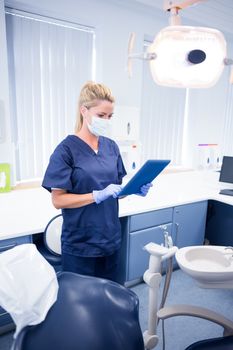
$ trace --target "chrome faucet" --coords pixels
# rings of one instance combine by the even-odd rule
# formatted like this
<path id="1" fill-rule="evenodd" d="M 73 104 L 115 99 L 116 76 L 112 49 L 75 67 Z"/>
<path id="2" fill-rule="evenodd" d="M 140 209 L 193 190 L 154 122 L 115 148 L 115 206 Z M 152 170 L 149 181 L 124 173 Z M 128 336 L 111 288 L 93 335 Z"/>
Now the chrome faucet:
<path id="1" fill-rule="evenodd" d="M 167 230 L 167 226 L 165 225 L 161 225 L 161 228 L 164 232 L 163 231 L 164 235 L 164 246 L 168 248 L 172 248 L 173 246 L 173 241 L 171 236 Z"/>
<path id="2" fill-rule="evenodd" d="M 224 255 L 230 255 L 233 260 L 233 247 L 232 246 L 228 246 L 224 248 Z"/>

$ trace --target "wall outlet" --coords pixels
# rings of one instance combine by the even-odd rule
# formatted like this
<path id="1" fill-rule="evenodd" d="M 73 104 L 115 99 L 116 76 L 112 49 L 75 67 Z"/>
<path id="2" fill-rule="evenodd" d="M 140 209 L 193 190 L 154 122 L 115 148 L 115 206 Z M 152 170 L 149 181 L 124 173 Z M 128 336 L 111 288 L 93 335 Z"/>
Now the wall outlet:
<path id="1" fill-rule="evenodd" d="M 0 193 L 5 192 L 7 192 L 11 190 L 10 172 L 10 164 L 6 163 L 0 163 Z"/>

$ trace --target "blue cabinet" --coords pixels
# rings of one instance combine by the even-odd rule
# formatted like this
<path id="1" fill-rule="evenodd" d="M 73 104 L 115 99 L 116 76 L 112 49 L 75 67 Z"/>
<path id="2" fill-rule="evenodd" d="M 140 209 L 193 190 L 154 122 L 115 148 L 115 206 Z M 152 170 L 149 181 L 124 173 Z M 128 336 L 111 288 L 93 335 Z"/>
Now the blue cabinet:
<path id="1" fill-rule="evenodd" d="M 32 237 L 30 236 L 21 236 L 23 237 L 18 237 L 4 240 L 0 240 L 0 253 L 1 253 L 14 247 L 21 244 L 30 243 L 32 242 Z M 15 327 L 12 319 L 8 313 L 1 307 L 0 308 L 0 334 L 4 333 L 14 328 Z"/>
<path id="2" fill-rule="evenodd" d="M 164 243 L 164 232 L 165 230 L 171 234 L 174 244 L 180 248 L 185 246 L 196 245 L 202 245 L 204 241 L 207 209 L 207 201 L 203 201 L 149 212 L 135 215 L 128 218 L 122 218 L 123 236 L 123 240 L 121 262 L 121 281 L 128 283 L 142 279 L 143 274 L 148 267 L 149 259 L 149 255 L 143 248 L 147 243 L 152 242 L 159 244 Z M 177 267 L 176 263 L 173 264 Z"/>
<path id="3" fill-rule="evenodd" d="M 14 329 L 15 327 L 15 326 L 11 317 L 1 306 L 0 309 L 0 335 L 5 333 L 9 331 Z"/>
<path id="4" fill-rule="evenodd" d="M 173 212 L 173 208 L 167 208 L 165 209 L 159 210 L 133 215 L 130 218 L 130 223 L 129 228 L 130 232 L 133 232 L 152 227 L 160 225 L 165 224 L 172 221 Z"/>
<path id="5" fill-rule="evenodd" d="M 27 243 L 31 243 L 32 241 L 32 237 L 30 236 L 23 236 L 21 237 L 12 238 L 10 239 L 0 240 L 0 253 L 4 251 L 8 250 L 18 245 Z"/>
<path id="6" fill-rule="evenodd" d="M 220 202 L 211 200 L 208 204 L 207 224 L 206 227 L 206 237 L 210 243 L 214 245 L 233 246 L 233 206 Z"/>
<path id="7" fill-rule="evenodd" d="M 128 280 L 133 280 L 142 277 L 145 271 L 148 267 L 149 261 L 149 253 L 142 248 L 148 243 L 152 242 L 160 244 L 164 243 L 164 231 L 165 227 L 161 226 L 154 227 L 142 230 L 136 232 L 130 233 L 129 242 L 129 246 L 128 269 Z M 172 227 L 172 223 L 166 223 L 166 231 L 171 235 Z"/>
<path id="8" fill-rule="evenodd" d="M 186 246 L 198 245 L 202 245 L 204 242 L 205 231 L 207 210 L 207 201 L 198 202 L 174 207 L 173 222 L 173 230 L 174 244 L 179 248 Z"/>
<path id="9" fill-rule="evenodd" d="M 143 249 L 146 244 L 150 242 L 154 242 L 160 244 L 164 242 L 164 232 L 166 229 L 171 235 L 172 231 L 172 216 L 173 212 L 172 208 L 167 208 L 169 209 L 164 209 L 145 213 L 131 216 L 129 219 L 128 248 L 127 251 L 127 274 L 126 272 L 127 281 L 130 281 L 142 278 L 143 274 L 148 267 L 149 259 L 149 254 Z"/>

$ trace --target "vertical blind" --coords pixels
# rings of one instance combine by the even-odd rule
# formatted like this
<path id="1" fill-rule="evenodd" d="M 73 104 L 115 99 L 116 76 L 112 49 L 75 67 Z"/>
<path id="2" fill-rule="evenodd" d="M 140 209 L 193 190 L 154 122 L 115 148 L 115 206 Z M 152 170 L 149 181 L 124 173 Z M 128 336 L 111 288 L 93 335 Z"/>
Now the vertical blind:
<path id="1" fill-rule="evenodd" d="M 93 28 L 88 28 L 65 22 L 19 12 L 6 10 L 6 19 L 10 86 L 11 120 L 16 156 L 16 180 L 24 180 L 42 177 L 48 162 L 49 157 L 57 144 L 68 134 L 74 132 L 78 96 L 81 86 L 88 80 L 94 80 L 94 52 L 95 34 Z"/>
<path id="2" fill-rule="evenodd" d="M 233 156 L 233 144 L 232 140 L 233 132 L 233 85 L 228 84 L 227 95 L 227 99 L 224 113 L 225 119 L 222 141 L 222 154 L 224 155 L 228 155 Z"/>
<path id="3" fill-rule="evenodd" d="M 171 163 L 174 165 L 181 164 L 182 150 L 184 127 L 186 89 L 176 89 L 167 87 L 159 86 L 153 81 L 148 61 L 144 61 L 143 72 L 142 104 L 142 113 L 140 129 L 140 138 L 142 145 L 142 155 L 143 161 L 150 158 L 171 159 Z M 146 50 L 150 42 L 146 41 L 144 43 L 144 50 Z"/>

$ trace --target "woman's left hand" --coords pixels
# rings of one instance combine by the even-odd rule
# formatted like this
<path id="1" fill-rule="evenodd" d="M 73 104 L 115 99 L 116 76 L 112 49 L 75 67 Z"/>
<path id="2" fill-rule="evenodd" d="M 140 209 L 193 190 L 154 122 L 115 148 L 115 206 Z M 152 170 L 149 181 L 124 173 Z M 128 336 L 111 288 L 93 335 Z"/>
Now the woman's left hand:
<path id="1" fill-rule="evenodd" d="M 140 188 L 140 192 L 138 193 L 137 194 L 137 195 L 142 196 L 144 197 L 148 194 L 149 190 L 153 185 L 152 183 L 149 183 L 144 185 Z"/>

